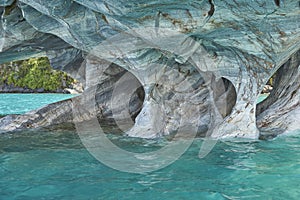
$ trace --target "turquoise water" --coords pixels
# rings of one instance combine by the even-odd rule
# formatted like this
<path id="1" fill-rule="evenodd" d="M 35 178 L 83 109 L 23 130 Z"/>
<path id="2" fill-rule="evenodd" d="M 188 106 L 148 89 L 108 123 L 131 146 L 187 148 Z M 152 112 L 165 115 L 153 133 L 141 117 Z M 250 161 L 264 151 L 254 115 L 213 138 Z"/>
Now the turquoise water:
<path id="1" fill-rule="evenodd" d="M 260 94 L 257 100 L 257 103 L 259 103 L 265 100 L 269 95 L 270 94 Z"/>
<path id="2" fill-rule="evenodd" d="M 36 109 L 48 104 L 67 99 L 74 97 L 76 95 L 66 94 L 0 94 L 0 115 L 15 114 L 22 114 L 29 111 Z"/>
<path id="3" fill-rule="evenodd" d="M 118 171 L 110 168 L 95 159 L 83 146 L 75 130 L 52 130 L 42 129 L 36 130 L 19 131 L 14 133 L 0 135 L 0 200 L 65 199 L 83 200 L 90 199 L 168 199 L 172 200 L 181 199 L 234 199 L 276 199 L 280 200 L 291 199 L 300 200 L 300 131 L 289 135 L 281 136 L 269 141 L 219 141 L 212 151 L 203 159 L 198 159 L 198 153 L 203 141 L 199 139 L 195 139 L 191 147 L 179 159 L 169 166 L 160 170 L 144 174 L 132 174 Z M 154 151 L 166 145 L 168 141 L 160 140 L 148 140 L 128 138 L 115 135 L 107 135 L 111 140 L 121 148 L 134 152 Z M 37 98 L 34 103 L 46 98 L 43 93 L 44 98 Z M 21 106 L 23 112 L 25 106 Z M 12 110 L 17 108 L 6 108 Z"/>
<path id="4" fill-rule="evenodd" d="M 27 112 L 41 107 L 48 104 L 67 99 L 68 99 L 73 97 L 77 95 L 65 94 L 13 94 L 1 94 L 0 92 L 0 115 L 17 114 L 22 114 Z M 260 95 L 258 99 L 258 103 L 264 100 L 267 96 L 268 95 Z"/>
<path id="5" fill-rule="evenodd" d="M 40 130 L 0 136 L 0 199 L 106 199 L 234 199 L 300 199 L 300 136 L 296 134 L 277 138 L 271 141 L 218 142 L 212 152 L 203 159 L 198 159 L 198 151 L 202 143 L 202 139 L 196 139 L 193 144 L 180 159 L 171 165 L 158 171 L 145 174 L 131 174 L 117 171 L 107 167 L 92 157 L 82 145 L 75 131 L 54 131 L 49 132 Z M 148 151 L 152 149 L 157 149 L 162 143 L 153 141 L 139 140 L 113 136 L 113 140 L 117 142 L 120 147 L 135 151 L 147 147 Z"/>

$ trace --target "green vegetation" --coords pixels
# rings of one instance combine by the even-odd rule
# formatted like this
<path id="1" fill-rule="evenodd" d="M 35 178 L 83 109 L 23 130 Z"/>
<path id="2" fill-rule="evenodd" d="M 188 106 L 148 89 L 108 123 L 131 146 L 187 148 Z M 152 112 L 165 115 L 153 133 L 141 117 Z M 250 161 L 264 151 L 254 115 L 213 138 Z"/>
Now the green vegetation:
<path id="1" fill-rule="evenodd" d="M 59 71 L 53 70 L 51 67 L 48 59 L 44 57 L 40 58 L 34 58 L 22 61 L 13 62 L 0 65 L 0 85 L 6 84 L 24 88 L 35 89 L 43 88 L 46 91 L 55 91 L 59 89 L 63 89 L 70 86 L 75 80 L 67 75 L 66 73 Z"/>

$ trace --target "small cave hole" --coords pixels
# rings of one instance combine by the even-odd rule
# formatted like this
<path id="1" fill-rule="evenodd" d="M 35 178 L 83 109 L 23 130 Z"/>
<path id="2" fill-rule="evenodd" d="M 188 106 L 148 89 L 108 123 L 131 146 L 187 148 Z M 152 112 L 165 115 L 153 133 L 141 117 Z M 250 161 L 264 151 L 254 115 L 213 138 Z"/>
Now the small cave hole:
<path id="1" fill-rule="evenodd" d="M 267 99 L 270 94 L 270 93 L 273 89 L 274 85 L 274 82 L 276 78 L 276 72 L 267 82 L 264 86 L 260 93 L 258 98 L 257 100 L 257 104 L 261 103 L 262 102 L 266 99 Z"/>
<path id="2" fill-rule="evenodd" d="M 224 118 L 229 115 L 232 111 L 232 110 L 236 103 L 237 97 L 236 91 L 234 86 L 231 81 L 223 77 L 221 79 L 217 80 L 214 84 L 213 88 L 214 94 L 214 99 L 216 106 L 218 109 L 223 118 Z"/>
<path id="3" fill-rule="evenodd" d="M 282 69 L 280 67 L 269 79 L 263 87 L 257 99 L 256 114 L 257 115 L 258 115 L 268 108 L 271 105 L 275 102 L 277 98 L 275 92 L 276 94 L 276 86 L 280 80 L 280 74 L 279 74 Z"/>

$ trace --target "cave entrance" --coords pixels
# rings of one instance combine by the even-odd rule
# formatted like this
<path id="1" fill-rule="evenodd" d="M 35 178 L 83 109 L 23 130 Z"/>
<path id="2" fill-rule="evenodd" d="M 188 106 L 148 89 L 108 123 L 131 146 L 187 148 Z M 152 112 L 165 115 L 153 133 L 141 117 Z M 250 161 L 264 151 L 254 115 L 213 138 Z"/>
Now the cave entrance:
<path id="1" fill-rule="evenodd" d="M 299 71 L 300 63 L 300 50 L 291 56 L 289 60 L 285 63 L 273 74 L 272 78 L 273 88 L 270 92 L 269 96 L 263 101 L 257 104 L 256 111 L 257 121 L 257 127 L 261 130 L 260 138 L 264 139 L 267 138 L 272 138 L 281 133 L 294 130 L 300 129 L 298 117 L 300 112 L 299 111 L 299 103 L 300 95 L 299 90 L 300 86 L 299 79 L 300 75 Z"/>
<path id="2" fill-rule="evenodd" d="M 274 85 L 274 81 L 276 80 L 276 72 L 267 82 L 264 86 L 257 100 L 257 104 L 261 103 L 262 102 L 268 98 L 270 94 L 270 93 L 273 89 Z"/>
<path id="3" fill-rule="evenodd" d="M 38 58 L 32 58 L 25 60 L 6 63 L 0 65 L 0 116 L 3 116 L 11 114 L 23 114 L 29 111 L 34 110 L 46 105 L 71 98 L 83 92 L 82 84 L 64 72 L 52 69 L 49 61 L 47 57 L 40 57 Z"/>
<path id="4" fill-rule="evenodd" d="M 279 83 L 282 78 L 284 72 L 283 71 L 284 65 L 283 65 L 271 76 L 264 86 L 259 95 L 257 101 L 256 115 L 258 115 L 261 113 L 265 110 L 277 100 L 276 94 L 275 94 L 278 87 Z"/>

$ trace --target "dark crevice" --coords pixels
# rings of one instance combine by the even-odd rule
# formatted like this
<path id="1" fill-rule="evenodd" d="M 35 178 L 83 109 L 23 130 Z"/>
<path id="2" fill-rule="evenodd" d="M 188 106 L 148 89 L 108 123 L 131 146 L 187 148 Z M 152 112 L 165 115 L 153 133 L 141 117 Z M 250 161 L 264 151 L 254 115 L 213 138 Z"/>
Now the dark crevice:
<path id="1" fill-rule="evenodd" d="M 277 101 L 279 96 L 293 96 L 293 92 L 296 92 L 294 91 L 290 91 L 291 89 L 289 84 L 289 80 L 293 80 L 293 77 L 295 73 L 295 69 L 297 72 L 297 68 L 293 68 L 289 67 L 292 65 L 292 61 L 290 58 L 286 63 L 279 68 L 272 76 L 270 80 L 269 79 L 267 84 L 272 84 L 273 88 L 270 92 L 269 96 L 263 101 L 258 104 L 256 108 L 256 113 L 257 117 L 259 115 L 266 110 Z M 299 51 L 298 54 L 300 54 Z"/>
<path id="2" fill-rule="evenodd" d="M 134 122 L 136 118 L 140 112 L 142 108 L 145 96 L 145 92 L 143 86 L 139 81 L 134 75 L 123 68 L 115 64 L 113 64 L 103 73 L 106 78 L 102 79 L 101 83 L 97 85 L 97 89 L 95 98 L 97 106 L 100 112 L 98 114 L 98 120 L 101 125 L 105 126 L 109 125 L 118 133 L 122 132 L 118 127 L 114 118 L 114 115 L 117 115 L 127 109 L 130 115 L 131 120 Z M 131 94 L 130 99 L 124 99 L 123 103 L 127 103 L 128 107 L 124 108 L 124 105 L 116 105 L 117 110 L 112 111 L 110 106 L 113 100 L 113 94 L 116 87 L 123 87 L 130 86 L 138 88 Z M 117 85 L 117 83 L 124 75 L 128 76 L 128 80 L 122 81 L 122 85 Z M 125 121 L 129 119 L 118 119 L 118 121 Z"/>
<path id="3" fill-rule="evenodd" d="M 237 97 L 236 91 L 235 88 L 231 82 L 227 79 L 222 77 L 222 78 L 216 81 L 215 86 L 214 88 L 213 86 L 214 96 L 214 100 L 219 111 L 223 118 L 224 118 L 229 115 L 232 111 L 232 110 L 236 103 Z"/>
<path id="4" fill-rule="evenodd" d="M 209 11 L 208 12 L 208 17 L 210 17 L 214 14 L 215 10 L 215 6 L 213 2 L 213 0 L 209 0 L 209 2 L 210 6 L 211 6 Z"/>
<path id="5" fill-rule="evenodd" d="M 292 55 L 290 59 L 277 70 L 273 75 L 273 89 L 265 100 L 259 103 L 256 108 L 257 126 L 260 131 L 260 139 L 269 139 L 273 138 L 282 133 L 288 130 L 296 128 L 297 126 L 294 120 L 298 120 L 292 117 L 290 113 L 298 110 L 300 105 L 299 96 L 300 83 L 299 80 L 300 54 L 300 50 L 298 52 Z"/>
<path id="6" fill-rule="evenodd" d="M 274 1 L 276 5 L 276 6 L 280 7 L 280 0 L 274 0 Z"/>

